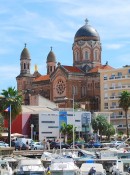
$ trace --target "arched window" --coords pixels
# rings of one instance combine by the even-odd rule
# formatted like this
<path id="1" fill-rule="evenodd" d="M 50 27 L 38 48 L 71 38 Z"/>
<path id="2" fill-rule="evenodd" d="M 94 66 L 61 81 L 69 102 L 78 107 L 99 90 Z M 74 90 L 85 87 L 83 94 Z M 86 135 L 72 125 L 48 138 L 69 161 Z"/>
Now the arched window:
<path id="1" fill-rule="evenodd" d="M 86 95 L 86 87 L 84 85 L 81 89 L 81 95 L 82 97 Z"/>
<path id="2" fill-rule="evenodd" d="M 74 95 L 78 94 L 78 90 L 77 86 L 72 86 L 72 96 L 74 93 Z"/>
<path id="3" fill-rule="evenodd" d="M 75 61 L 78 61 L 79 59 L 79 53 L 77 52 L 75 52 Z"/>
<path id="4" fill-rule="evenodd" d="M 85 60 L 89 60 L 89 55 L 88 51 L 85 51 Z"/>
<path id="5" fill-rule="evenodd" d="M 24 69 L 26 69 L 26 64 L 24 62 Z"/>
<path id="6" fill-rule="evenodd" d="M 95 50 L 94 53 L 94 60 L 98 60 L 99 58 L 98 54 L 98 50 Z"/>
<path id="7" fill-rule="evenodd" d="M 29 68 L 29 62 L 28 64 L 28 70 Z"/>

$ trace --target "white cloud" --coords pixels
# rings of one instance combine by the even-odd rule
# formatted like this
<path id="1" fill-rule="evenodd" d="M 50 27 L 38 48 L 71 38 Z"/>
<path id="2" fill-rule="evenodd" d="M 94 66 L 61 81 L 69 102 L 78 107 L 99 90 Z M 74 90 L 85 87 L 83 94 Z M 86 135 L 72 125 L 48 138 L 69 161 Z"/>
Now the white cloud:
<path id="1" fill-rule="evenodd" d="M 103 46 L 107 48 L 105 49 L 110 49 L 117 50 L 123 47 L 125 45 L 121 44 L 116 44 L 112 43 L 110 44 L 106 44 Z"/>

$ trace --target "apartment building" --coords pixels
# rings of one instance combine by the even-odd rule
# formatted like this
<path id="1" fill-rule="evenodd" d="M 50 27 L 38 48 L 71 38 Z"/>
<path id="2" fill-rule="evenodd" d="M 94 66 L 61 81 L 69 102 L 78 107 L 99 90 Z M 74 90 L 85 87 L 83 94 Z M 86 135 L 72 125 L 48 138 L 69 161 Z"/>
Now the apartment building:
<path id="1" fill-rule="evenodd" d="M 119 98 L 122 91 L 126 90 L 130 92 L 130 66 L 125 66 L 122 68 L 114 69 L 114 68 L 110 70 L 100 70 L 100 85 L 101 103 L 101 111 L 104 112 L 111 112 L 110 119 L 110 121 L 115 127 L 116 132 L 123 131 L 121 132 L 126 133 L 126 122 L 124 112 L 119 106 Z M 128 112 L 128 118 L 129 130 L 130 128 L 130 109 Z"/>

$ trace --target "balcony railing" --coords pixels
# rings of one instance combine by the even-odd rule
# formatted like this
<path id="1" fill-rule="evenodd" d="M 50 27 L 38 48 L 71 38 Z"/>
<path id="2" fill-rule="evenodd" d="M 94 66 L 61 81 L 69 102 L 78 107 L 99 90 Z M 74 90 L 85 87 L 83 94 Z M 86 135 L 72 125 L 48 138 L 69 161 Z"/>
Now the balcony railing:
<path id="1" fill-rule="evenodd" d="M 120 107 L 116 105 L 112 106 L 110 106 L 110 109 L 119 109 Z"/>
<path id="2" fill-rule="evenodd" d="M 130 75 L 125 75 L 119 76 L 111 75 L 113 76 L 109 77 L 109 80 L 118 79 L 129 79 L 130 77 Z"/>
<path id="3" fill-rule="evenodd" d="M 129 89 L 130 87 L 130 85 L 123 85 L 119 86 L 110 86 L 109 88 L 110 90 L 113 89 L 111 90 L 116 89 Z"/>

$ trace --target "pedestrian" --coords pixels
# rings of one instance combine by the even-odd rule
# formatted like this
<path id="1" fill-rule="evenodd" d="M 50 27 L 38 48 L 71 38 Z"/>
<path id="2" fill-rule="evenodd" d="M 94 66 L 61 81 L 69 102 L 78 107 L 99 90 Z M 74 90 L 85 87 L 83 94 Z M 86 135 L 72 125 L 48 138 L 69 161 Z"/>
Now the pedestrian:
<path id="1" fill-rule="evenodd" d="M 42 144 L 43 142 L 43 150 L 46 150 L 46 140 L 44 138 Z"/>
<path id="2" fill-rule="evenodd" d="M 47 140 L 47 149 L 50 150 L 50 142 L 51 141 Z"/>
<path id="3" fill-rule="evenodd" d="M 27 139 L 26 144 L 26 149 L 29 150 L 29 144 Z"/>
<path id="4" fill-rule="evenodd" d="M 90 171 L 89 169 L 88 175 L 95 175 L 96 174 L 96 170 L 95 167 L 91 167 Z"/>

